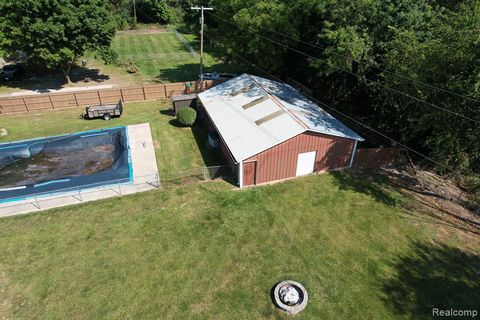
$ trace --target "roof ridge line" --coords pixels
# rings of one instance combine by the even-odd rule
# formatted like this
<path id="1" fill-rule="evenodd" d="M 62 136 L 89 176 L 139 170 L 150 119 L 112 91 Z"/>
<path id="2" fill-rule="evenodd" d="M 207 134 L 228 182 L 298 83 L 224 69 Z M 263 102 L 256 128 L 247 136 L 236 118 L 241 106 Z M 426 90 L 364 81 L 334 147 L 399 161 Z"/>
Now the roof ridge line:
<path id="1" fill-rule="evenodd" d="M 309 128 L 306 124 L 283 105 L 276 97 L 271 94 L 259 83 L 248 74 L 246 74 L 251 80 L 265 92 L 265 94 L 269 96 L 272 101 L 273 101 L 292 118 L 304 128 L 304 129 L 309 130 Z"/>

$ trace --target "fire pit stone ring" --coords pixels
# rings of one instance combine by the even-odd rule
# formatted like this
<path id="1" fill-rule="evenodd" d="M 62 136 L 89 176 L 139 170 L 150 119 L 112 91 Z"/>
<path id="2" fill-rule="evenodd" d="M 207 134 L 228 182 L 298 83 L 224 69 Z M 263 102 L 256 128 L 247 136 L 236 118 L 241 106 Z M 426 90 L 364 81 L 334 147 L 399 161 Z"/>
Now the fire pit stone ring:
<path id="1" fill-rule="evenodd" d="M 293 315 L 298 313 L 302 311 L 306 306 L 308 302 L 308 294 L 305 288 L 299 283 L 291 280 L 287 280 L 279 283 L 275 286 L 273 294 L 274 298 L 274 302 L 277 307 L 289 314 Z"/>

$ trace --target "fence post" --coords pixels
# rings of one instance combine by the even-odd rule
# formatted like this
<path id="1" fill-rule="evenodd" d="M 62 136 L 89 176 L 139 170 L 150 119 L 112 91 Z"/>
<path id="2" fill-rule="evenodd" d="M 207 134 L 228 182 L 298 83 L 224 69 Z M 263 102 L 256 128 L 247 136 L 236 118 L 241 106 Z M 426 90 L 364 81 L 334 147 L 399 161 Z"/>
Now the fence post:
<path id="1" fill-rule="evenodd" d="M 76 106 L 79 107 L 79 105 L 76 93 L 74 91 L 73 95 L 74 93 L 75 103 L 76 101 Z"/>
<path id="2" fill-rule="evenodd" d="M 27 111 L 28 113 L 29 111 L 29 109 L 26 101 L 24 97 L 22 97 L 23 102 L 25 107 Z"/>
<path id="3" fill-rule="evenodd" d="M 100 91 L 100 90 L 98 90 L 97 93 L 99 100 L 100 105 L 104 104 L 102 102 Z"/>
<path id="4" fill-rule="evenodd" d="M 156 180 L 157 188 L 160 188 L 161 187 L 159 174 L 157 170 L 156 174 L 156 178 L 155 176 Z"/>
<path id="5" fill-rule="evenodd" d="M 50 94 L 48 95 L 51 106 L 53 110 L 55 109 L 52 99 L 51 95 Z"/>
<path id="6" fill-rule="evenodd" d="M 121 98 L 122 102 L 124 102 L 123 89 L 120 89 Z"/>
<path id="7" fill-rule="evenodd" d="M 145 101 L 147 101 L 145 90 L 145 88 L 142 84 L 142 89 L 144 100 Z"/>
<path id="8" fill-rule="evenodd" d="M 165 98 L 168 98 L 167 93 L 166 86 L 164 83 L 163 87 L 164 85 L 164 90 Z"/>

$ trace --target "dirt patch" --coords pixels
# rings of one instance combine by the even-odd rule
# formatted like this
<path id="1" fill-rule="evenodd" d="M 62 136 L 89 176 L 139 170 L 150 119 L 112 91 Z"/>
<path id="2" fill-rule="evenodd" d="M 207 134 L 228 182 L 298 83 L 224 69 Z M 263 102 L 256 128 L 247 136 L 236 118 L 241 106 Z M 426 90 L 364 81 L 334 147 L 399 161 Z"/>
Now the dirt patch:
<path id="1" fill-rule="evenodd" d="M 358 170 L 353 172 L 365 178 L 374 176 L 376 181 L 380 181 L 379 185 L 383 187 L 393 186 L 397 190 L 411 198 L 412 200 L 407 209 L 413 214 L 415 212 L 422 214 L 423 218 L 427 218 L 434 222 L 438 225 L 438 233 L 440 237 L 446 239 L 451 237 L 455 234 L 461 240 L 468 240 L 475 239 L 475 243 L 480 242 L 480 215 L 469 210 L 466 206 L 468 195 L 459 188 L 451 181 L 434 173 L 416 168 L 410 167 L 405 168 L 387 168 L 375 170 Z M 461 233 L 455 232 L 458 230 L 464 231 Z"/>
<path id="2" fill-rule="evenodd" d="M 3 128 L 0 127 L 0 136 L 7 136 L 8 134 L 8 133 L 7 129 Z"/>
<path id="3" fill-rule="evenodd" d="M 22 307 L 26 304 L 26 300 L 21 294 L 11 287 L 9 283 L 8 278 L 5 272 L 1 272 L 0 275 L 0 319 L 14 319 L 14 312 Z"/>

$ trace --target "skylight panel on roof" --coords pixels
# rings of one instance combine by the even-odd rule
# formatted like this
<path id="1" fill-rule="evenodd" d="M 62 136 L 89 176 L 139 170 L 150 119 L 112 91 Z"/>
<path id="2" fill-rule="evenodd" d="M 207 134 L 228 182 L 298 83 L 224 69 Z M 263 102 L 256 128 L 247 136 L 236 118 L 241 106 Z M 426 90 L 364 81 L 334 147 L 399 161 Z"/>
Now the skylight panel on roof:
<path id="1" fill-rule="evenodd" d="M 245 110 L 254 106 L 260 103 L 269 99 L 269 96 L 267 95 L 265 95 L 248 103 L 242 106 L 243 109 Z"/>
<path id="2" fill-rule="evenodd" d="M 254 122 L 258 125 L 260 125 L 269 121 L 280 116 L 286 112 L 282 110 L 279 110 L 260 119 Z"/>

